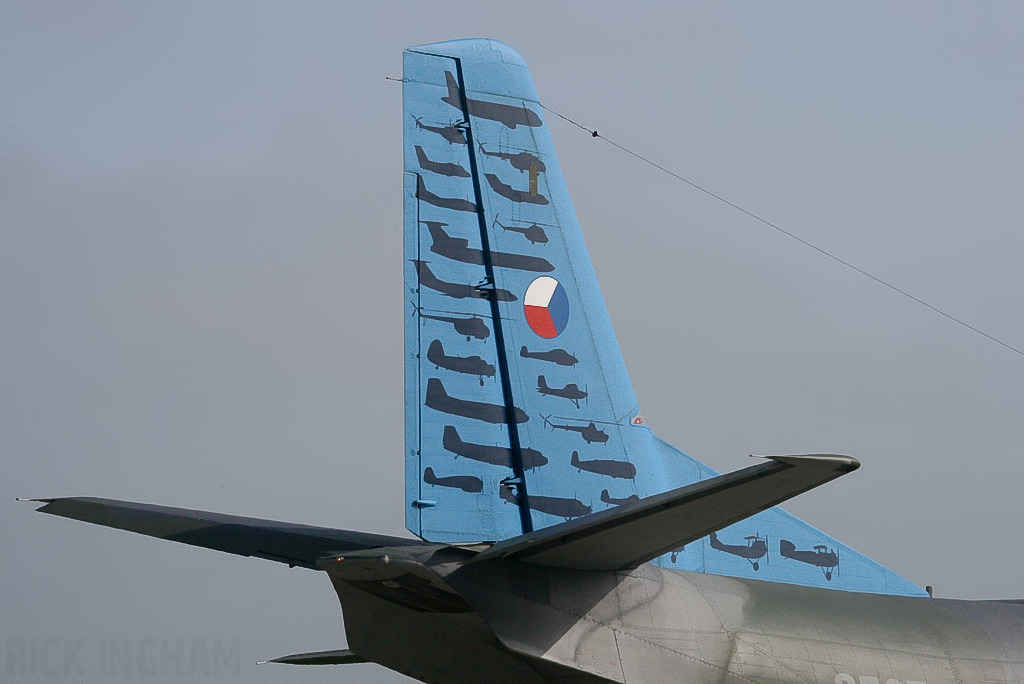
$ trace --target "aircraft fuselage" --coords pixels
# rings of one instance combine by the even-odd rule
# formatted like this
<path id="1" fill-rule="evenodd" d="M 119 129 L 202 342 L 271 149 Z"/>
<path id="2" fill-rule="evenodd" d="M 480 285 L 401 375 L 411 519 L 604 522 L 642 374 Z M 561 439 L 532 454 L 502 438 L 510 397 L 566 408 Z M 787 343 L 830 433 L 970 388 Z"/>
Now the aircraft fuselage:
<path id="1" fill-rule="evenodd" d="M 402 604 L 374 593 L 370 582 L 357 585 L 333 576 L 343 607 L 350 646 L 359 654 L 424 681 L 547 681 L 561 676 L 575 682 L 819 682 L 831 684 L 1024 681 L 1024 605 L 1010 602 L 978 602 L 856 593 L 666 569 L 647 563 L 629 572 L 583 572 L 504 560 L 465 564 L 469 552 L 441 547 L 423 564 L 468 607 L 446 612 L 417 606 L 414 598 Z M 409 585 L 412 597 L 426 583 L 418 576 Z M 406 579 L 391 577 L 391 584 L 405 585 Z M 429 634 L 446 634 L 446 639 L 430 639 Z"/>

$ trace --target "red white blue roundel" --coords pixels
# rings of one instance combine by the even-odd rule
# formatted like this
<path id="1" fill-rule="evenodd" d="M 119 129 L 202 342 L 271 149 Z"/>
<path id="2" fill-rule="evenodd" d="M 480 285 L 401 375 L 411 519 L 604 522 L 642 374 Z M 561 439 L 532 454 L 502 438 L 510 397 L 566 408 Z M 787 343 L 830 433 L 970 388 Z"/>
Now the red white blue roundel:
<path id="1" fill-rule="evenodd" d="M 524 309 L 527 322 L 531 329 L 538 335 L 544 338 L 553 338 L 557 336 L 565 329 L 569 315 L 569 306 L 568 297 L 565 289 L 556 279 L 546 276 L 536 278 L 529 286 L 524 297 Z"/>

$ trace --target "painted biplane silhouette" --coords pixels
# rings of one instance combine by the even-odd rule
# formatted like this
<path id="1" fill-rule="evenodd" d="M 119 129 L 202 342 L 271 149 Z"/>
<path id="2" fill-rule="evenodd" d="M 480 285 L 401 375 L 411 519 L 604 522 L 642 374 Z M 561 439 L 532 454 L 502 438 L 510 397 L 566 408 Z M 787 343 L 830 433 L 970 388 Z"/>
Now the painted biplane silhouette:
<path id="1" fill-rule="evenodd" d="M 825 579 L 831 581 L 833 576 L 833 571 L 838 572 L 839 562 L 839 554 L 838 549 L 832 548 L 824 544 L 815 544 L 811 550 L 797 550 L 795 545 L 789 540 L 781 539 L 779 552 L 782 557 L 794 560 L 820 568 Z"/>
<path id="2" fill-rule="evenodd" d="M 760 569 L 760 560 L 767 557 L 768 551 L 768 539 L 757 534 L 744 537 L 745 544 L 732 545 L 721 542 L 718 538 L 716 533 L 712 532 L 709 536 L 709 542 L 712 549 L 731 554 L 747 560 L 755 572 Z"/>

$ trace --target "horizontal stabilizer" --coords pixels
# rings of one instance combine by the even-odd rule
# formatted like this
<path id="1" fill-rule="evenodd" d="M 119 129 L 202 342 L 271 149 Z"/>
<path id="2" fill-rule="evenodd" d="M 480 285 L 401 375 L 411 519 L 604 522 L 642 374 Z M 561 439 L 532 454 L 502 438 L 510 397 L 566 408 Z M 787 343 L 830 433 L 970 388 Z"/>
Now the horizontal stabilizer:
<path id="1" fill-rule="evenodd" d="M 317 560 L 329 554 L 388 546 L 409 546 L 423 543 L 418 540 L 230 515 L 194 510 L 98 498 L 75 497 L 32 500 L 46 503 L 38 511 L 59 516 L 240 555 L 257 557 L 312 569 L 320 569 L 316 564 Z"/>
<path id="2" fill-rule="evenodd" d="M 314 652 L 290 655 L 264 661 L 257 664 L 274 663 L 301 665 L 330 665 L 367 663 L 368 661 L 347 649 Z"/>
<path id="3" fill-rule="evenodd" d="M 802 455 L 798 456 L 767 456 L 768 462 L 699 482 L 501 542 L 476 557 L 475 562 L 502 557 L 556 567 L 589 570 L 620 570 L 634 567 L 692 542 L 858 468 L 860 462 L 850 457 L 835 455 Z"/>

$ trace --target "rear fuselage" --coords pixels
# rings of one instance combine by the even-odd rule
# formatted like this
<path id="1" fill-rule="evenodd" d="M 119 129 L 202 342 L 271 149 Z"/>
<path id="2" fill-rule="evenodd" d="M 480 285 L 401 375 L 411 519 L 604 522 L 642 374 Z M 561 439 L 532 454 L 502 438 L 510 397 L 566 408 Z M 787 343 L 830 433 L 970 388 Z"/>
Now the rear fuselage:
<path id="1" fill-rule="evenodd" d="M 822 682 L 830 684 L 976 682 L 1024 682 L 1024 605 L 999 602 L 976 602 L 856 593 L 663 569 L 648 563 L 628 573 L 573 571 L 510 561 L 471 563 L 437 557 L 425 564 L 464 600 L 471 610 L 439 612 L 399 604 L 344 582 L 335 581 L 345 612 L 349 645 L 362 656 L 426 681 L 477 680 L 544 681 L 574 673 L 579 681 L 658 682 Z M 459 637 L 426 640 L 429 646 L 418 647 L 426 634 L 453 633 Z M 382 611 L 393 615 L 382 622 Z"/>

